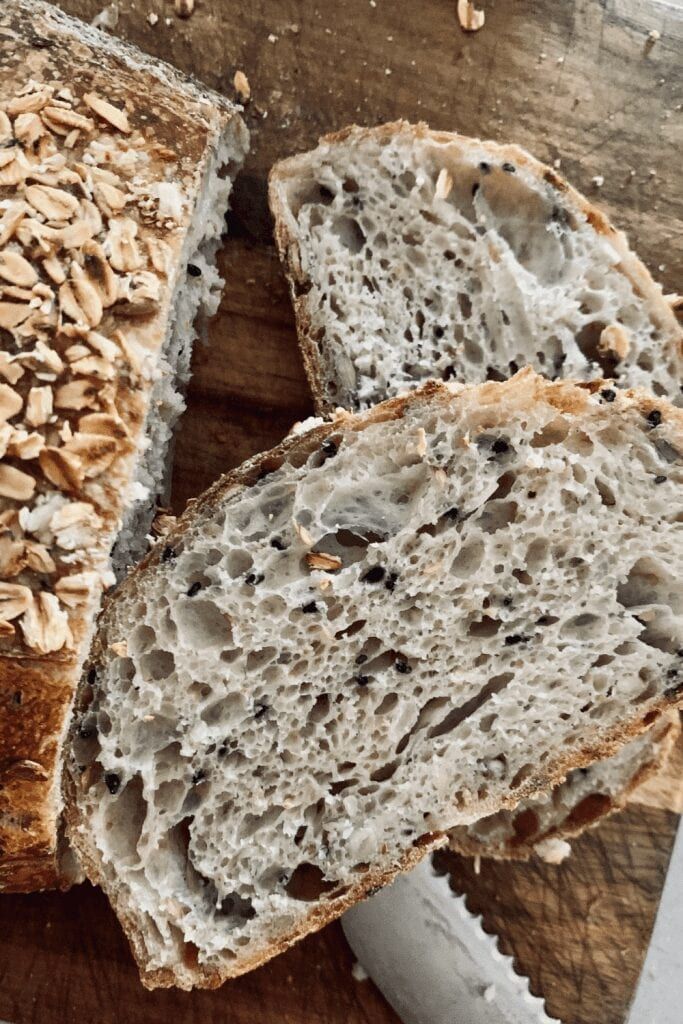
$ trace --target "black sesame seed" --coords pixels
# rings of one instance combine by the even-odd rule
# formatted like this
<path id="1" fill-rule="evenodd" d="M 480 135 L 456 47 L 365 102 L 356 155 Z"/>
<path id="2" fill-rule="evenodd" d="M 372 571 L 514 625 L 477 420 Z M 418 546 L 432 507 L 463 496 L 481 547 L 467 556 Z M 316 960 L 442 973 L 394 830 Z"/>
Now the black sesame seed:
<path id="1" fill-rule="evenodd" d="M 452 507 L 444 513 L 444 517 L 452 521 L 457 521 L 460 516 L 460 511 L 458 507 Z"/>
<path id="2" fill-rule="evenodd" d="M 264 574 L 260 573 L 257 574 L 252 572 L 253 573 L 248 573 L 245 577 L 245 583 L 250 586 L 255 586 L 262 582 L 265 578 Z"/>
<path id="3" fill-rule="evenodd" d="M 479 190 L 480 186 L 478 182 L 474 182 L 471 191 L 472 197 L 475 197 L 477 193 Z"/>
<path id="4" fill-rule="evenodd" d="M 412 672 L 412 668 L 405 660 L 401 659 L 397 659 L 394 664 L 394 668 L 401 674 L 409 674 Z"/>
<path id="5" fill-rule="evenodd" d="M 663 484 L 667 479 L 668 478 L 664 475 L 657 475 L 654 479 L 654 483 L 657 485 Z"/>
<path id="6" fill-rule="evenodd" d="M 435 338 L 439 339 L 439 340 L 443 338 L 444 334 L 444 328 L 439 325 L 437 325 L 434 330 L 434 334 Z"/>
<path id="7" fill-rule="evenodd" d="M 201 589 L 202 585 L 198 580 L 191 584 L 191 585 L 187 591 L 187 596 L 192 597 L 196 595 Z"/>
<path id="8" fill-rule="evenodd" d="M 321 445 L 321 450 L 326 456 L 331 457 L 337 454 L 338 449 L 338 445 L 330 438 L 326 438 Z"/>
<path id="9" fill-rule="evenodd" d="M 188 274 L 192 277 L 199 277 L 202 273 L 201 268 L 193 264 L 188 264 L 187 271 L 188 269 Z"/>
<path id="10" fill-rule="evenodd" d="M 528 642 L 530 638 L 527 636 L 519 634 L 513 634 L 505 637 L 504 642 L 506 646 L 510 646 L 515 645 L 520 643 L 524 643 Z"/>
<path id="11" fill-rule="evenodd" d="M 550 219 L 553 222 L 564 224 L 568 223 L 569 216 L 568 212 L 565 208 L 558 206 L 554 206 L 551 212 Z"/>
<path id="12" fill-rule="evenodd" d="M 386 572 L 385 568 L 381 566 L 372 566 L 361 579 L 362 582 L 375 583 L 381 582 L 384 579 Z"/>
<path id="13" fill-rule="evenodd" d="M 509 451 L 509 444 L 504 440 L 498 437 L 491 446 L 491 450 L 496 454 L 501 454 L 505 453 Z"/>
<path id="14" fill-rule="evenodd" d="M 301 609 L 303 613 L 309 614 L 317 612 L 317 605 L 315 601 L 312 601 L 304 605 L 303 605 Z"/>
<path id="15" fill-rule="evenodd" d="M 87 680 L 88 684 L 93 685 L 96 680 L 96 669 L 93 667 L 88 670 L 87 676 Z"/>
<path id="16" fill-rule="evenodd" d="M 206 778 L 206 771 L 202 768 L 200 768 L 194 772 L 192 776 L 192 785 L 196 785 L 202 781 Z"/>
<path id="17" fill-rule="evenodd" d="M 501 317 L 505 325 L 508 326 L 510 325 L 510 319 L 508 315 L 505 310 L 501 310 Z"/>
<path id="18" fill-rule="evenodd" d="M 479 162 L 479 169 L 481 173 L 486 175 L 491 173 L 491 165 L 485 161 Z"/>
<path id="19" fill-rule="evenodd" d="M 502 165 L 502 170 L 507 173 L 511 174 L 516 173 L 516 167 L 512 164 L 508 162 L 504 162 Z"/>
<path id="20" fill-rule="evenodd" d="M 285 546 L 280 538 L 274 537 L 276 538 L 271 539 L 270 543 L 271 547 L 275 548 L 275 549 L 280 551 L 285 550 Z"/>
<path id="21" fill-rule="evenodd" d="M 175 557 L 176 553 L 174 549 L 169 546 L 165 546 L 162 552 L 161 558 L 162 562 L 167 562 Z"/>
<path id="22" fill-rule="evenodd" d="M 662 421 L 662 415 L 659 410 L 655 409 L 650 412 L 646 417 L 649 424 L 654 428 L 660 425 Z"/>
<path id="23" fill-rule="evenodd" d="M 358 665 L 365 663 L 368 659 L 368 655 L 361 653 L 355 658 L 355 664 Z"/>
<path id="24" fill-rule="evenodd" d="M 546 615 L 541 615 L 536 621 L 538 625 L 546 625 L 550 624 L 550 618 Z"/>
<path id="25" fill-rule="evenodd" d="M 512 360 L 511 360 L 509 364 L 510 372 L 513 374 L 517 373 L 519 369 L 519 367 L 516 361 Z"/>
<path id="26" fill-rule="evenodd" d="M 508 596 L 507 596 L 503 599 L 502 603 L 504 606 L 509 607 L 512 605 L 512 597 Z"/>
<path id="27" fill-rule="evenodd" d="M 391 572 L 385 582 L 385 587 L 388 591 L 393 592 L 395 588 L 395 585 L 399 577 L 398 574 L 399 573 Z"/>
<path id="28" fill-rule="evenodd" d="M 616 392 L 612 389 L 604 389 L 600 391 L 600 397 L 604 399 L 604 401 L 610 403 L 614 401 L 616 397 Z"/>
<path id="29" fill-rule="evenodd" d="M 366 686 L 369 681 L 369 677 L 366 675 L 359 674 L 355 676 L 356 683 L 360 686 Z"/>
<path id="30" fill-rule="evenodd" d="M 256 720 L 260 720 L 265 716 L 269 709 L 269 705 L 263 702 L 257 702 L 254 706 L 254 716 Z"/>
<path id="31" fill-rule="evenodd" d="M 446 382 L 455 378 L 456 376 L 456 372 L 455 367 L 451 364 L 447 365 L 442 374 L 442 379 Z"/>
<path id="32" fill-rule="evenodd" d="M 121 781 L 119 775 L 112 772 L 104 773 L 104 782 L 111 795 L 115 795 L 119 790 Z"/>

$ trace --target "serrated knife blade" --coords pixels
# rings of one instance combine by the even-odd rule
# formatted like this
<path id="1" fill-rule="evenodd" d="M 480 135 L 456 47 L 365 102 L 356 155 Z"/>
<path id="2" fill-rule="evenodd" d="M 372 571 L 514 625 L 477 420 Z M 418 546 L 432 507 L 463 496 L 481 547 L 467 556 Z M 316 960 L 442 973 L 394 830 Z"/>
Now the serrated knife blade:
<path id="1" fill-rule="evenodd" d="M 392 884 L 370 899 L 354 907 L 343 916 L 342 924 L 346 937 L 360 963 L 380 989 L 405 1024 L 552 1024 L 557 1021 L 546 1013 L 543 1001 L 530 993 L 527 979 L 514 971 L 512 959 L 499 952 L 496 938 L 484 932 L 480 919 L 467 911 L 464 898 L 453 894 L 446 878 L 435 874 L 428 857 L 409 874 L 399 876 Z"/>

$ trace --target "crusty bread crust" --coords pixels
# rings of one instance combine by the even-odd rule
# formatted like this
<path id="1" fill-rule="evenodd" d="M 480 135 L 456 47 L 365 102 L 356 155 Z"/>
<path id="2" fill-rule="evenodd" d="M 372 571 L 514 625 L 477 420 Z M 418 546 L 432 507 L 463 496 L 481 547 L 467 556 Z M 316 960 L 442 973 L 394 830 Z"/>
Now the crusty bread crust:
<path id="1" fill-rule="evenodd" d="M 664 767 L 681 732 L 680 717 L 674 711 L 663 722 L 652 727 L 659 732 L 654 741 L 656 745 L 651 758 L 639 765 L 632 775 L 625 780 L 622 789 L 601 802 L 592 801 L 590 814 L 575 814 L 576 807 L 572 808 L 564 819 L 551 827 L 519 842 L 510 842 L 496 845 L 468 834 L 464 828 L 456 830 L 448 835 L 448 847 L 455 852 L 465 856 L 491 857 L 498 860 L 527 861 L 537 854 L 536 845 L 547 839 L 569 840 L 579 836 L 588 829 L 598 826 L 604 819 L 625 808 L 634 793 L 644 782 L 653 777 Z M 599 787 L 588 798 L 601 795 Z"/>
<path id="2" fill-rule="evenodd" d="M 454 133 L 431 130 L 426 123 L 410 124 L 403 120 L 368 128 L 352 125 L 324 136 L 319 141 L 319 146 L 331 148 L 361 143 L 365 139 L 372 138 L 381 144 L 398 135 L 411 139 L 428 139 L 438 144 L 451 145 L 463 151 L 471 147 L 489 154 L 493 162 L 509 162 L 526 168 L 535 177 L 561 194 L 563 203 L 584 216 L 598 234 L 606 235 L 621 257 L 619 268 L 647 303 L 652 317 L 664 336 L 683 354 L 683 332 L 669 303 L 645 266 L 630 249 L 625 234 L 614 227 L 602 211 L 574 188 L 555 171 L 518 146 L 470 138 Z M 336 404 L 326 385 L 328 374 L 334 375 L 334 368 L 328 364 L 313 336 L 307 296 L 307 280 L 301 265 L 301 255 L 297 238 L 290 227 L 283 195 L 284 183 L 306 172 L 312 153 L 304 153 L 282 160 L 274 165 L 269 176 L 269 203 L 274 218 L 276 244 L 286 269 L 294 308 L 299 342 L 316 409 L 320 415 L 332 411 Z"/>
<path id="3" fill-rule="evenodd" d="M 102 623 L 91 650 L 91 664 L 107 662 L 110 638 L 107 631 L 109 611 L 119 596 L 134 598 L 142 595 L 145 574 L 158 564 L 167 545 L 180 549 L 187 532 L 234 496 L 286 462 L 300 464 L 343 424 L 345 429 L 361 431 L 376 423 L 401 419 L 410 409 L 453 402 L 462 394 L 475 392 L 480 405 L 508 402 L 523 410 L 545 402 L 565 413 L 579 416 L 605 381 L 576 384 L 568 381 L 549 382 L 527 367 L 506 382 L 475 385 L 449 385 L 431 380 L 406 396 L 395 397 L 361 414 L 338 412 L 334 418 L 302 434 L 291 435 L 271 451 L 258 455 L 225 476 L 189 505 L 175 526 L 132 572 L 105 606 Z M 412 869 L 426 854 L 449 841 L 447 832 L 424 834 L 389 869 L 369 871 L 340 898 L 321 898 L 296 930 L 284 937 L 268 939 L 247 958 L 214 968 L 199 964 L 194 947 L 188 949 L 186 961 L 174 969 L 149 969 L 149 955 L 133 909 L 127 905 L 123 894 L 104 875 L 91 842 L 87 820 L 81 816 L 78 799 L 78 772 L 65 771 L 67 832 L 91 881 L 103 886 L 127 934 L 145 987 L 213 988 L 264 963 L 309 933 L 319 929 L 379 886 L 387 885 L 397 874 Z M 645 701 L 631 719 L 598 734 L 592 743 L 566 751 L 551 765 L 547 763 L 526 779 L 504 801 L 474 799 L 459 812 L 474 811 L 473 817 L 480 817 L 545 792 L 561 782 L 571 770 L 611 756 L 627 742 L 654 724 L 666 711 L 683 703 L 683 682 L 660 699 Z M 675 440 L 683 446 L 683 412 L 663 399 L 657 399 L 642 389 L 622 390 L 608 409 L 615 416 L 632 408 L 645 416 L 655 408 L 661 412 Z M 77 705 L 87 706 L 88 683 L 83 681 Z"/>
<path id="4" fill-rule="evenodd" d="M 246 131 L 230 103 L 205 91 L 181 74 L 114 38 L 64 15 L 56 7 L 34 0 L 4 0 L 0 7 L 0 108 L 30 81 L 67 83 L 78 98 L 91 91 L 106 100 L 130 104 L 130 127 L 145 132 L 143 152 L 148 159 L 146 169 L 163 181 L 169 168 L 174 167 L 177 183 L 190 196 L 198 191 L 210 154 L 228 123 L 234 121 L 238 138 L 246 142 Z M 0 891 L 25 891 L 53 886 L 58 881 L 57 828 L 61 804 L 59 786 L 60 754 L 71 705 L 100 594 L 69 614 L 73 645 L 43 656 L 22 642 L 17 631 L 10 640 L 5 632 L 0 640 Z M 142 436 L 150 380 L 136 380 L 126 372 L 112 381 L 113 401 L 126 439 L 103 479 L 81 492 L 98 507 L 102 537 L 116 537 Z M 148 318 L 137 334 L 151 353 L 162 347 L 171 297 L 165 293 L 159 315 Z M 184 208 L 170 252 L 176 262 L 193 210 Z M 89 550 L 82 568 L 101 572 L 110 553 Z"/>

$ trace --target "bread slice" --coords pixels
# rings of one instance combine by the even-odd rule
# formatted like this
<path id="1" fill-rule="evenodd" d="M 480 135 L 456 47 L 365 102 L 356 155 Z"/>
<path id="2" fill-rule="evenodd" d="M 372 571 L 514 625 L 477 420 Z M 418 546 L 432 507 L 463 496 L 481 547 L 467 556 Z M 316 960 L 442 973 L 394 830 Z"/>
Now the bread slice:
<path id="1" fill-rule="evenodd" d="M 680 401 L 683 372 L 681 331 L 660 289 L 604 216 L 557 175 L 517 147 L 496 145 L 401 122 L 372 129 L 351 128 L 323 139 L 316 150 L 281 162 L 271 171 L 270 196 L 279 248 L 288 272 L 303 355 L 318 408 L 323 412 L 339 404 L 361 409 L 432 376 L 469 381 L 504 378 L 526 363 L 547 375 L 584 379 L 607 373 L 622 385 L 641 384 Z M 527 856 L 531 850 L 512 829 L 513 813 L 481 825 L 492 830 L 490 848 L 485 851 L 482 831 L 465 843 L 465 829 L 453 839 L 456 849 L 494 856 Z M 591 779 L 603 786 L 602 770 L 597 766 L 575 786 L 570 781 L 543 804 L 543 830 L 565 835 L 568 800 L 588 793 Z M 622 806 L 632 785 L 633 759 L 625 750 L 609 768 L 610 793 L 596 791 L 593 809 Z M 623 794 L 615 792 L 623 762 Z M 642 742 L 642 757 L 652 759 Z"/>
<path id="2" fill-rule="evenodd" d="M 503 810 L 466 826 L 460 826 L 449 833 L 449 847 L 462 854 L 501 859 L 527 860 L 535 854 L 547 860 L 560 862 L 569 852 L 570 848 L 566 841 L 579 835 L 605 817 L 623 808 L 639 785 L 656 774 L 667 761 L 680 730 L 679 716 L 676 712 L 662 717 L 653 727 L 631 741 L 609 758 L 570 772 L 565 781 L 549 792 L 522 802 L 512 810 Z"/>
<path id="3" fill-rule="evenodd" d="M 683 412 L 643 392 L 618 392 L 603 384 L 551 383 L 526 369 L 507 382 L 467 386 L 430 383 L 357 416 L 346 413 L 294 436 L 225 477 L 189 508 L 176 527 L 127 579 L 105 606 L 77 702 L 66 781 L 68 832 L 89 877 L 103 886 L 130 938 L 146 986 L 212 986 L 252 968 L 327 921 L 447 840 L 447 832 L 545 791 L 574 769 L 611 754 L 681 700 L 683 689 Z"/>
<path id="4" fill-rule="evenodd" d="M 584 380 L 613 376 L 618 386 L 643 386 L 680 404 L 683 379 L 683 334 L 659 286 L 604 215 L 553 171 L 516 146 L 494 144 L 399 121 L 371 129 L 351 127 L 322 139 L 317 149 L 277 163 L 270 174 L 270 200 L 277 242 L 289 276 L 303 357 L 318 410 L 324 413 L 339 405 L 360 410 L 431 377 L 469 381 L 506 378 L 526 364 L 547 376 Z"/>
<path id="5" fill-rule="evenodd" d="M 0 11 L 0 561 L 0 890 L 29 890 L 54 884 L 61 799 L 60 754 L 74 695 L 102 592 L 126 564 L 143 553 L 157 495 L 163 492 L 165 465 L 173 425 L 183 407 L 182 386 L 188 376 L 194 314 L 214 312 L 221 283 L 214 266 L 233 174 L 245 153 L 248 133 L 234 108 L 159 62 L 34 0 L 4 0 Z"/>

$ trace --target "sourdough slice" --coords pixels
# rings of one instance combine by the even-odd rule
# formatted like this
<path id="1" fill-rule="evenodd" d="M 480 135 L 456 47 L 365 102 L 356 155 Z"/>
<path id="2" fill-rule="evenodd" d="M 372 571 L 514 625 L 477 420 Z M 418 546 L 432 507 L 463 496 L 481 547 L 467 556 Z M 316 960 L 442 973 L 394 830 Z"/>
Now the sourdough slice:
<path id="1" fill-rule="evenodd" d="M 129 936 L 147 986 L 211 986 L 254 967 L 327 921 L 447 840 L 447 832 L 546 790 L 573 769 L 610 755 L 680 701 L 683 681 L 683 412 L 640 391 L 615 394 L 607 387 L 547 381 L 525 369 L 508 382 L 466 386 L 432 383 L 357 416 L 346 413 L 292 438 L 225 477 L 189 508 L 176 527 L 116 591 L 103 613 L 76 705 L 66 780 L 68 833 L 90 878 L 104 886 Z"/>
<path id="2" fill-rule="evenodd" d="M 527 860 L 535 853 L 548 860 L 560 860 L 569 850 L 566 840 L 576 837 L 608 815 L 624 808 L 638 786 L 656 774 L 664 765 L 680 732 L 679 715 L 674 713 L 665 716 L 650 729 L 628 743 L 613 756 L 569 773 L 565 781 L 549 792 L 522 802 L 513 810 L 503 810 L 466 826 L 461 826 L 449 832 L 449 847 L 462 854 L 503 859 Z"/>
<path id="3" fill-rule="evenodd" d="M 644 386 L 680 404 L 683 379 L 683 334 L 659 286 L 604 215 L 549 168 L 518 147 L 486 142 L 399 122 L 370 129 L 352 127 L 322 139 L 316 150 L 280 162 L 271 171 L 270 200 L 278 245 L 288 272 L 304 361 L 319 412 L 339 406 L 363 409 L 429 377 L 470 381 L 506 378 L 525 364 L 548 376 L 584 380 L 613 376 L 619 386 Z"/>
<path id="4" fill-rule="evenodd" d="M 61 795 L 60 754 L 76 687 L 103 591 L 128 562 L 143 552 L 157 494 L 163 492 L 166 458 L 173 425 L 184 404 L 179 390 L 188 375 L 195 313 L 215 310 L 220 282 L 212 262 L 219 243 L 233 173 L 245 152 L 247 133 L 234 107 L 157 62 L 40 2 L 5 0 L 0 8 L 0 614 L 0 890 L 29 890 L 55 883 Z"/>
<path id="5" fill-rule="evenodd" d="M 279 248 L 289 275 L 303 355 L 318 407 L 322 412 L 340 403 L 361 409 L 433 375 L 470 381 L 507 377 L 520 366 L 529 363 L 548 376 L 591 377 L 607 372 L 623 385 L 641 384 L 679 400 L 683 371 L 680 329 L 659 288 L 603 215 L 558 176 L 521 150 L 400 123 L 369 129 L 352 128 L 323 139 L 316 150 L 279 163 L 271 174 L 270 197 Z M 508 845 L 513 814 L 497 818 L 488 852 L 480 841 L 464 844 L 464 829 L 454 840 L 455 848 L 493 856 L 527 856 L 529 844 Z M 623 794 L 617 796 L 618 766 L 609 766 L 610 793 L 596 792 L 592 808 L 622 806 L 630 789 L 634 766 L 625 751 L 617 760 L 623 763 Z M 543 805 L 544 830 L 566 834 L 566 800 L 579 792 L 569 783 Z M 593 772 L 581 779 L 580 791 L 586 796 Z M 596 765 L 595 778 L 602 785 L 601 770 Z"/>

